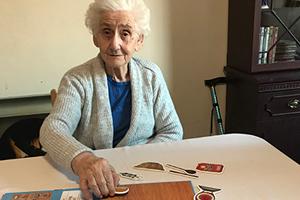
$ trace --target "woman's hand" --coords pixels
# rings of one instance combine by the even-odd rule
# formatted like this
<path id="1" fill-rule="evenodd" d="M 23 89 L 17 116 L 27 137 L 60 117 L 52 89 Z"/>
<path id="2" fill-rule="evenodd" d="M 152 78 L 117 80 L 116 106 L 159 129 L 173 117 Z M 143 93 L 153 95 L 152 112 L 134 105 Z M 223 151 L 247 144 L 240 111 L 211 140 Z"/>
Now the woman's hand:
<path id="1" fill-rule="evenodd" d="M 75 157 L 72 161 L 71 165 L 75 173 L 79 176 L 80 180 L 80 188 L 82 192 L 84 199 L 90 199 L 92 200 L 92 196 L 91 192 L 97 196 L 101 198 L 109 195 L 112 196 L 115 194 L 115 188 L 118 184 L 120 179 L 118 175 L 114 169 L 109 163 L 106 159 L 95 156 L 92 152 L 83 152 Z"/>

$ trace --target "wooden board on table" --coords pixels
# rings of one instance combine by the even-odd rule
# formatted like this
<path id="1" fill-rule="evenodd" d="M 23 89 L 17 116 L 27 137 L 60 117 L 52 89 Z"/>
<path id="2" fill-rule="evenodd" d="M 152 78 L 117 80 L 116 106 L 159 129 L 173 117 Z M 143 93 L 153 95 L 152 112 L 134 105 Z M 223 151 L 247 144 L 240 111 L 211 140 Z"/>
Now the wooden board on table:
<path id="1" fill-rule="evenodd" d="M 194 191 L 192 185 L 190 181 L 182 181 L 178 182 L 169 182 L 153 183 L 137 184 L 125 185 L 129 187 L 129 191 L 128 194 L 121 196 L 117 196 L 109 198 L 107 199 L 118 200 L 127 200 L 138 199 L 149 200 L 168 199 L 173 200 L 177 199 L 184 200 L 189 200 L 193 199 L 194 193 Z"/>

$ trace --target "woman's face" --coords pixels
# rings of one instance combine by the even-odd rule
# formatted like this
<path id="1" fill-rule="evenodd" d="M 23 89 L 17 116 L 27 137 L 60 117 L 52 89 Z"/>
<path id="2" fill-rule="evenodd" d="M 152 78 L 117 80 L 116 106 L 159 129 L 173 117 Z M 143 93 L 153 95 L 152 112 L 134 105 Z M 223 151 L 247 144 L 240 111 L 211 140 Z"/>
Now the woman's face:
<path id="1" fill-rule="evenodd" d="M 94 42 L 96 46 L 100 48 L 100 54 L 106 66 L 107 67 L 116 68 L 127 67 L 128 63 L 132 57 L 134 52 L 139 50 L 143 43 L 143 35 L 140 35 L 137 31 L 135 20 L 133 14 L 127 11 L 105 11 L 102 15 L 102 20 L 100 24 L 98 33 L 94 35 Z"/>

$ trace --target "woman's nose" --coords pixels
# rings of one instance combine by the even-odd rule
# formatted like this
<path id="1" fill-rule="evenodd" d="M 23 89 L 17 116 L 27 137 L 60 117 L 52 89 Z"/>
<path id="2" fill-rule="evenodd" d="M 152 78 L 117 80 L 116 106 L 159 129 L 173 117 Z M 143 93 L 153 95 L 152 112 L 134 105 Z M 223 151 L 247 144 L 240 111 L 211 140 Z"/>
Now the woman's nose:
<path id="1" fill-rule="evenodd" d="M 121 46 L 122 42 L 122 40 L 119 34 L 117 33 L 115 33 L 111 40 L 111 48 L 116 49 L 117 49 Z"/>

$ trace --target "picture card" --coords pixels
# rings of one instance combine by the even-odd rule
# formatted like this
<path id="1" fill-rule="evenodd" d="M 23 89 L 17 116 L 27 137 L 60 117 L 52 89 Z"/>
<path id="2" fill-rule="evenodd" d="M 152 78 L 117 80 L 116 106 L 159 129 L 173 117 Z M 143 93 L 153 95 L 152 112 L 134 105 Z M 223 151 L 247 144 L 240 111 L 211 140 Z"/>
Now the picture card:
<path id="1" fill-rule="evenodd" d="M 224 165 L 220 164 L 206 163 L 198 163 L 197 167 L 195 168 L 201 172 L 206 172 L 219 174 L 223 172 L 224 168 Z"/>

